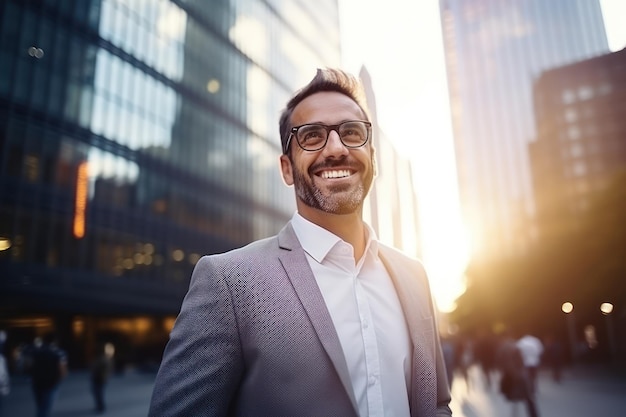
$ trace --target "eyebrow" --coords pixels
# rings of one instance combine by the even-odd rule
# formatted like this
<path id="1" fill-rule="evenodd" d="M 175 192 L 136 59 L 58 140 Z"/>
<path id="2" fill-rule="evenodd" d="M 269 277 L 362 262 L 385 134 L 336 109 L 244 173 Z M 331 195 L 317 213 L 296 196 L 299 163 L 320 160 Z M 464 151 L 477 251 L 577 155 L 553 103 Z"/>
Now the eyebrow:
<path id="1" fill-rule="evenodd" d="M 299 126 L 311 124 L 330 125 L 337 125 L 345 122 L 354 121 L 366 121 L 368 120 L 360 119 L 345 119 L 335 123 L 327 123 L 320 121 L 316 121 L 308 122 L 297 125 L 295 126 Z"/>

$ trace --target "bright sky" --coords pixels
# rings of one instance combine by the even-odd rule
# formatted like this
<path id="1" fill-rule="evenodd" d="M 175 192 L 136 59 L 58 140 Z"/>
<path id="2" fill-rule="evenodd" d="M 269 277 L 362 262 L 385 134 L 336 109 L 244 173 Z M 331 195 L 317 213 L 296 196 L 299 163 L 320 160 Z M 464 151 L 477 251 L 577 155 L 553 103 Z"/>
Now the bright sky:
<path id="1" fill-rule="evenodd" d="M 387 0 L 383 2 L 372 0 L 339 0 L 342 31 L 343 64 L 345 69 L 357 74 L 363 64 L 368 68 L 375 89 L 380 126 L 403 154 L 411 155 L 414 170 L 423 246 L 423 259 L 430 276 L 434 295 L 441 310 L 450 312 L 454 307 L 454 301 L 463 291 L 463 271 L 467 261 L 467 248 L 459 212 L 454 155 L 439 13 L 438 0 Z M 601 0 L 610 49 L 614 51 L 626 47 L 626 26 L 622 23 L 626 12 L 626 0 Z"/>

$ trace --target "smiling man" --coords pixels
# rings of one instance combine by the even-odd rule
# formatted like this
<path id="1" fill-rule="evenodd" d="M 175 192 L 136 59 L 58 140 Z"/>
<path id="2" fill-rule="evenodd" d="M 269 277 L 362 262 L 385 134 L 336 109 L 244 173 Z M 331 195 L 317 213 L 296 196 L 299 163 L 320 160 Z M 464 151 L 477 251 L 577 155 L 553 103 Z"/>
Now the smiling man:
<path id="1" fill-rule="evenodd" d="M 170 337 L 156 381 L 149 416 L 408 416 L 431 417 L 450 416 L 450 399 L 428 280 L 420 262 L 378 242 L 373 230 L 362 220 L 363 203 L 376 174 L 371 126 L 360 81 L 339 69 L 318 70 L 315 78 L 289 101 L 279 120 L 283 154 L 279 157 L 283 180 L 295 190 L 297 211 L 278 235 L 223 254 L 203 257 L 194 270 L 190 287 Z"/>

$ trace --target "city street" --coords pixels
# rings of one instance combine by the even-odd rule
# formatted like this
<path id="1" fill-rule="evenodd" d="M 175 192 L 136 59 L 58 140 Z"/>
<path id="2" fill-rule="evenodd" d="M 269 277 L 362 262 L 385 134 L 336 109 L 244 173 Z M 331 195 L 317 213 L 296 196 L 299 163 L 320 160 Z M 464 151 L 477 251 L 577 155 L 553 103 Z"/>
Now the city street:
<path id="1" fill-rule="evenodd" d="M 127 372 L 122 375 L 115 375 L 111 377 L 107 386 L 106 395 L 107 412 L 103 415 L 115 417 L 147 417 L 148 407 L 155 375 L 154 373 Z M 89 376 L 85 370 L 81 372 L 71 372 L 62 384 L 52 411 L 52 417 L 80 417 L 96 415 L 93 398 L 91 394 Z M 4 409 L 1 417 L 35 417 L 35 408 L 29 382 L 24 376 L 19 376 L 12 379 L 11 393 L 5 398 Z"/>
<path id="2" fill-rule="evenodd" d="M 545 372 L 540 375 L 537 399 L 540 417 L 576 417 L 615 416 L 622 415 L 626 409 L 626 377 L 617 375 L 605 369 L 589 368 L 566 371 L 560 384 L 553 382 Z M 526 417 L 526 411 L 520 403 L 515 407 L 506 401 L 495 389 L 486 390 L 477 368 L 473 366 L 470 370 L 470 385 L 469 390 L 464 380 L 457 376 L 453 384 L 453 396 L 452 409 L 455 417 Z M 154 373 L 129 372 L 111 378 L 107 391 L 107 401 L 108 409 L 105 415 L 116 417 L 146 417 L 154 378 Z M 84 372 L 73 372 L 63 383 L 51 417 L 85 417 L 94 415 L 93 404 L 89 388 L 88 374 Z M 27 417 L 36 415 L 27 379 L 23 376 L 13 377 L 11 393 L 5 399 L 3 417 Z"/>
<path id="3" fill-rule="evenodd" d="M 547 371 L 540 372 L 537 390 L 537 407 L 540 417 L 583 417 L 624 415 L 626 408 L 626 377 L 622 371 L 621 376 L 604 368 L 579 368 L 564 371 L 561 383 L 554 382 Z M 523 403 L 509 403 L 498 391 L 495 383 L 493 389 L 485 389 L 484 378 L 477 366 L 471 366 L 469 373 L 469 389 L 465 381 L 456 375 L 452 388 L 453 401 L 451 405 L 454 417 L 526 417 L 527 413 Z"/>

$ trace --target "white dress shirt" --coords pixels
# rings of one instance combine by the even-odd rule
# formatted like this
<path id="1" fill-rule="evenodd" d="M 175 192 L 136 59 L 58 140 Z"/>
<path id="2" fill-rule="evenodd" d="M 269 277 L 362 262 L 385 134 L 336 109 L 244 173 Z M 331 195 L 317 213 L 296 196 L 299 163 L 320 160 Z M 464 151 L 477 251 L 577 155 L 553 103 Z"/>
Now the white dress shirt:
<path id="1" fill-rule="evenodd" d="M 307 220 L 296 212 L 291 221 L 294 231 L 307 255 L 307 259 L 323 296 L 339 338 L 346 359 L 360 417 L 394 416 L 403 417 L 409 416 L 409 389 L 411 361 L 411 344 L 403 312 L 392 281 L 378 255 L 378 244 L 374 231 L 366 225 L 368 233 L 366 249 L 362 258 L 356 263 L 352 246 L 327 230 Z"/>

